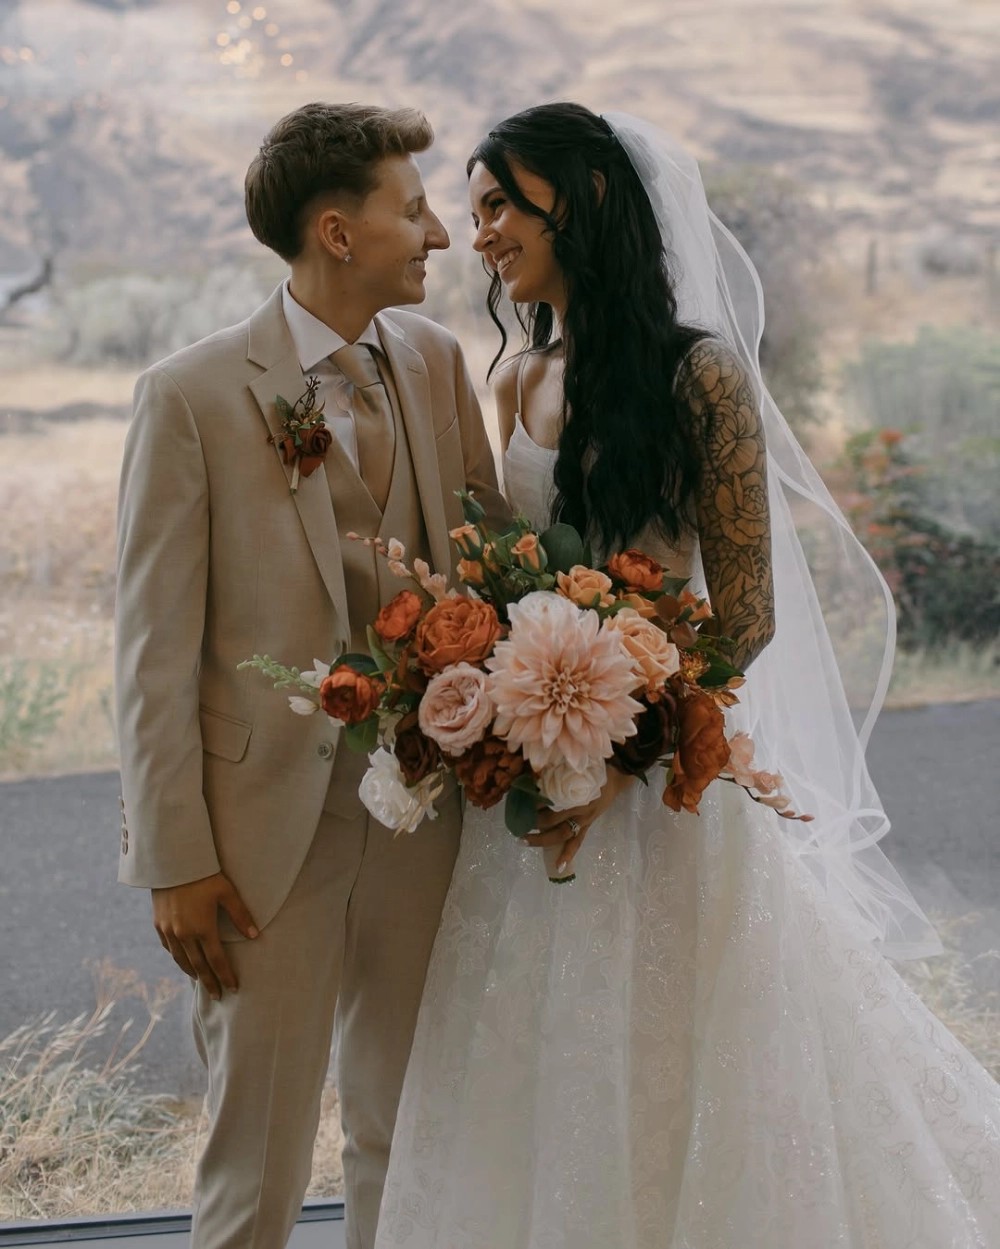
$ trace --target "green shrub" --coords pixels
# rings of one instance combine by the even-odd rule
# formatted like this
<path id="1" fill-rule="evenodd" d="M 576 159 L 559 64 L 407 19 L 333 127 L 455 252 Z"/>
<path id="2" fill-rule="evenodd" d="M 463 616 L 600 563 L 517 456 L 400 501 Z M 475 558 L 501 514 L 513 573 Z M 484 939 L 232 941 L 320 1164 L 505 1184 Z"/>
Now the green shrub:
<path id="1" fill-rule="evenodd" d="M 21 760 L 44 742 L 55 729 L 60 718 L 67 691 L 61 672 L 50 668 L 43 668 L 35 675 L 19 663 L 0 664 L 0 770 Z"/>
<path id="2" fill-rule="evenodd" d="M 906 431 L 910 458 L 922 467 L 918 491 L 919 509 L 944 529 L 962 532 L 992 544 L 1000 540 L 1000 347 L 1000 337 L 970 326 L 942 328 L 922 327 L 913 341 L 901 343 L 871 341 L 865 345 L 858 359 L 845 368 L 844 380 L 848 398 L 866 424 L 875 428 Z"/>
<path id="3" fill-rule="evenodd" d="M 945 645 L 953 641 L 988 643 L 1000 636 L 1000 545 L 952 529 L 929 514 L 924 494 L 925 466 L 918 463 L 908 448 L 909 439 L 899 431 L 886 429 L 861 433 L 848 440 L 841 462 L 847 477 L 842 483 L 842 501 L 856 531 L 884 573 L 896 600 L 900 646 L 910 649 Z"/>

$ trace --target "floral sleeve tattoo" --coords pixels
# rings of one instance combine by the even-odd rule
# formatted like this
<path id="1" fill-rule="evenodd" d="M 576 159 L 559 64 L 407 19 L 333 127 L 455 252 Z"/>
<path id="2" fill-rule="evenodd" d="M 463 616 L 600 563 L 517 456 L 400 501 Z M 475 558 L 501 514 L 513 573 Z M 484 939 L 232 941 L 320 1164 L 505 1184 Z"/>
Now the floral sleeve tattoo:
<path id="1" fill-rule="evenodd" d="M 737 358 L 718 342 L 702 341 L 695 346 L 684 365 L 677 396 L 693 414 L 695 438 L 701 460 L 700 480 L 695 498 L 696 519 L 708 593 L 722 634 L 734 640 L 733 661 L 744 670 L 770 641 L 774 631 L 774 605 L 765 444 L 760 413 L 751 382 Z"/>

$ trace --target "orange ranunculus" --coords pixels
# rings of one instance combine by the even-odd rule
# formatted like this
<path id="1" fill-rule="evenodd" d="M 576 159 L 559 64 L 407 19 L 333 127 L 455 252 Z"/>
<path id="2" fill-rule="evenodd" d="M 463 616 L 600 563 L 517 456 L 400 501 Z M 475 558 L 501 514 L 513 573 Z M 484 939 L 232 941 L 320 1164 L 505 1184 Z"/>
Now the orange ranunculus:
<path id="1" fill-rule="evenodd" d="M 361 723 L 374 713 L 384 689 L 382 678 L 359 673 L 344 662 L 323 680 L 319 688 L 321 704 L 327 715 L 348 724 Z"/>
<path id="2" fill-rule="evenodd" d="M 415 639 L 416 661 L 424 672 L 430 674 L 436 673 L 453 664 L 461 662 L 480 664 L 490 655 L 501 633 L 500 621 L 494 608 L 483 601 L 471 598 L 456 597 L 443 599 L 432 607 L 418 624 Z"/>
<path id="3" fill-rule="evenodd" d="M 661 565 L 640 550 L 633 548 L 612 556 L 608 563 L 608 571 L 612 578 L 624 584 L 627 589 L 640 591 L 661 590 L 663 581 L 664 571 Z"/>
<path id="4" fill-rule="evenodd" d="M 404 589 L 379 611 L 373 626 L 376 633 L 382 641 L 388 643 L 400 641 L 409 635 L 415 627 L 423 610 L 423 604 L 419 596 L 411 590 Z"/>
<path id="5" fill-rule="evenodd" d="M 511 554 L 519 565 L 526 570 L 535 572 L 543 570 L 545 560 L 544 551 L 540 544 L 538 534 L 529 532 L 522 535 L 511 548 Z"/>
<path id="6" fill-rule="evenodd" d="M 610 605 L 613 601 L 611 579 L 602 573 L 583 565 L 574 565 L 567 573 L 556 572 L 557 592 L 584 608 L 593 608 Z"/>
<path id="7" fill-rule="evenodd" d="M 697 814 L 699 802 L 703 792 L 725 767 L 729 760 L 730 749 L 725 737 L 725 723 L 723 715 L 711 697 L 700 691 L 680 700 L 677 710 L 680 721 L 677 745 L 673 760 L 673 776 L 663 795 L 663 803 L 676 812 L 683 810 Z"/>
<path id="8" fill-rule="evenodd" d="M 458 561 L 456 568 L 458 578 L 465 584 L 477 587 L 482 586 L 485 582 L 484 568 L 481 561 L 463 558 Z"/>
<path id="9" fill-rule="evenodd" d="M 488 733 L 482 740 L 474 744 L 460 756 L 451 760 L 457 780 L 463 787 L 470 803 L 481 808 L 493 807 L 509 791 L 515 779 L 525 768 L 525 760 L 519 752 L 510 752 L 504 741 Z"/>

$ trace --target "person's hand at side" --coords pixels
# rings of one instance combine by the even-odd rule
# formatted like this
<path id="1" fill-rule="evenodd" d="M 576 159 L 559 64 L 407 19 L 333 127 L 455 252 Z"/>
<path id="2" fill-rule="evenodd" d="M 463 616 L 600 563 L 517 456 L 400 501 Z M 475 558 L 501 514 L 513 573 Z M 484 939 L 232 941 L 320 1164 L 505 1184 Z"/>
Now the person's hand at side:
<path id="1" fill-rule="evenodd" d="M 219 935 L 219 909 L 224 910 L 241 933 L 250 940 L 260 935 L 249 911 L 229 879 L 220 872 L 202 879 L 177 886 L 152 889 L 153 922 L 161 943 L 184 973 L 200 982 L 213 999 L 220 1000 L 223 990 L 237 991 L 237 979 Z"/>

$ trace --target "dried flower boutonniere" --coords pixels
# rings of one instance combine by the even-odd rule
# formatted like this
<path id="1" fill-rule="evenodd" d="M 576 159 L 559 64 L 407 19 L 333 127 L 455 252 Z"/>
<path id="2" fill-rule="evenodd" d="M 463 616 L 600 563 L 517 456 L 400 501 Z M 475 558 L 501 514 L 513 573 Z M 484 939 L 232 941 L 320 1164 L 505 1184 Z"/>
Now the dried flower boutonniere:
<path id="1" fill-rule="evenodd" d="M 292 405 L 279 394 L 274 402 L 281 422 L 281 432 L 270 436 L 268 441 L 277 445 L 281 451 L 284 464 L 293 466 L 290 492 L 296 493 L 300 476 L 307 477 L 322 463 L 331 444 L 333 435 L 323 421 L 323 405 L 315 403 L 320 378 L 311 375 L 307 380 L 307 389 Z"/>

